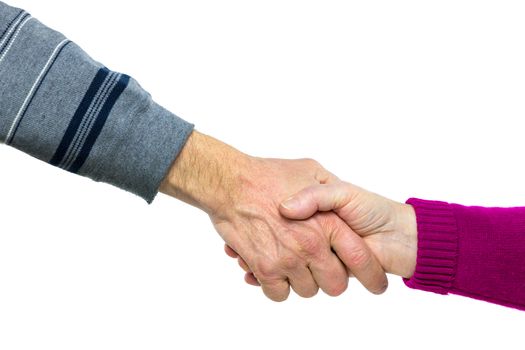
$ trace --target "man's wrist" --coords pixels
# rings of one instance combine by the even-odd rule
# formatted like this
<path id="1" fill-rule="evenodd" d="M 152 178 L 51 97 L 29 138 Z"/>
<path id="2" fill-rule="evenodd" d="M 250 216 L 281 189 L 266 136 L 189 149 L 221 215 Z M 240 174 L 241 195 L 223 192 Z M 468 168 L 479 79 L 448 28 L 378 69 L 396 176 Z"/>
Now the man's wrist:
<path id="1" fill-rule="evenodd" d="M 168 172 L 160 187 L 160 191 L 199 208 L 210 214 L 218 211 L 232 201 L 232 195 L 240 177 L 240 172 L 248 166 L 252 158 L 230 146 L 211 137 L 195 131 L 189 137 L 187 142 Z"/>

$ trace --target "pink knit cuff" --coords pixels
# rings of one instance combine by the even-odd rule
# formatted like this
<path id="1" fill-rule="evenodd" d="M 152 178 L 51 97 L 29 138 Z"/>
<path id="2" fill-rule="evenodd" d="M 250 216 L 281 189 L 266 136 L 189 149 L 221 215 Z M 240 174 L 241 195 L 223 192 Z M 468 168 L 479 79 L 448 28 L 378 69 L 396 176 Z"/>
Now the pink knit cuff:
<path id="1" fill-rule="evenodd" d="M 410 279 L 403 279 L 406 285 L 411 288 L 443 294 L 447 294 L 451 288 L 455 277 L 456 265 L 458 250 L 458 231 L 455 216 L 449 203 L 437 201 L 430 201 L 414 198 L 409 198 L 406 203 L 412 205 L 415 210 L 417 220 L 418 242 L 418 248 L 415 273 Z"/>

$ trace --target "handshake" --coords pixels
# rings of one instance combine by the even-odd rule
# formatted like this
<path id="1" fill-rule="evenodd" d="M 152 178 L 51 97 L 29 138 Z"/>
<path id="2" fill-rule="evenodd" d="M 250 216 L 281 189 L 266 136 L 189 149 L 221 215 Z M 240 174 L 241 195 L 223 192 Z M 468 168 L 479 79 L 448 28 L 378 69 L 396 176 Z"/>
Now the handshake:
<path id="1" fill-rule="evenodd" d="M 230 257 L 235 258 L 246 273 L 245 280 L 248 284 L 260 286 L 267 297 L 275 301 L 284 301 L 288 296 L 291 288 L 301 297 L 313 297 L 321 288 L 327 295 L 338 296 L 346 290 L 350 276 L 354 276 L 372 293 L 379 294 L 386 291 L 387 283 L 386 272 L 410 278 L 415 271 L 417 248 L 417 230 L 415 213 L 410 205 L 396 202 L 340 180 L 315 161 L 310 159 L 292 160 L 268 159 L 251 157 L 217 140 L 194 131 L 162 183 L 160 190 L 204 210 L 210 217 L 216 229 L 226 243 L 225 250 Z"/>

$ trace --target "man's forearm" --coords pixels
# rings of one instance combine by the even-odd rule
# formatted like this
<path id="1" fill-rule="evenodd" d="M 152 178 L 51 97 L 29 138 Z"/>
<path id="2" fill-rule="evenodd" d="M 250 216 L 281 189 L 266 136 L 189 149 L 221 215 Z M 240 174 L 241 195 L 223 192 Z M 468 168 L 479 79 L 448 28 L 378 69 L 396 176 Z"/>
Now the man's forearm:
<path id="1" fill-rule="evenodd" d="M 126 75 L 111 71 L 93 59 L 79 47 L 59 33 L 42 24 L 28 13 L 0 2 L 0 141 L 12 146 L 39 159 L 71 172 L 111 184 L 134 193 L 151 203 L 157 192 L 160 184 L 173 160 L 177 156 L 193 126 L 155 103 L 136 81 Z"/>
<path id="2" fill-rule="evenodd" d="M 188 140 L 167 174 L 160 187 L 160 191 L 197 207 L 208 213 L 217 212 L 225 205 L 231 205 L 234 197 L 234 189 L 239 188 L 243 178 L 242 173 L 250 164 L 250 157 L 230 146 L 212 137 L 203 134 L 197 131 L 193 131 Z"/>

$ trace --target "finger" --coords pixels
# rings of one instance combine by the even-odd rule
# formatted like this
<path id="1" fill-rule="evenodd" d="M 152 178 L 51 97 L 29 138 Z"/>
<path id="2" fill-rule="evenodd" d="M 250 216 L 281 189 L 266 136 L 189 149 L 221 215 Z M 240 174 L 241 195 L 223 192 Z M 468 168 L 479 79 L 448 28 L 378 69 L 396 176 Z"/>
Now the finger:
<path id="1" fill-rule="evenodd" d="M 260 284 L 253 274 L 254 273 L 248 272 L 245 275 L 244 279 L 246 283 L 251 285 L 254 286 L 260 286 Z"/>
<path id="2" fill-rule="evenodd" d="M 286 217 L 292 219 L 306 219 L 310 217 L 318 211 L 328 211 L 338 209 L 346 205 L 350 200 L 350 191 L 347 189 L 349 184 L 341 182 L 325 184 L 315 185 L 305 188 L 283 202 L 279 208 L 281 214 Z"/>
<path id="3" fill-rule="evenodd" d="M 357 279 L 371 292 L 375 294 L 380 294 L 386 290 L 388 283 L 385 272 L 376 258 L 372 253 L 362 238 L 360 237 L 347 226 L 339 224 L 333 233 L 331 241 L 332 248 L 337 254 L 340 259 Z"/>
<path id="4" fill-rule="evenodd" d="M 313 297 L 318 293 L 319 287 L 315 281 L 310 270 L 305 266 L 293 270 L 289 277 L 289 281 L 290 285 L 296 294 L 302 297 L 307 298 Z"/>
<path id="5" fill-rule="evenodd" d="M 224 246 L 224 250 L 225 252 L 229 257 L 236 258 L 238 257 L 238 255 L 229 245 L 225 244 Z"/>
<path id="6" fill-rule="evenodd" d="M 281 302 L 287 299 L 289 295 L 290 291 L 290 286 L 287 280 L 275 280 L 271 281 L 259 281 L 260 284 L 265 295 L 270 299 L 277 302 Z"/>
<path id="7" fill-rule="evenodd" d="M 242 259 L 239 255 L 238 259 L 238 263 L 241 268 L 246 272 L 251 272 L 251 270 L 248 265 L 245 261 L 246 260 Z"/>
<path id="8" fill-rule="evenodd" d="M 323 292 L 331 296 L 337 296 L 342 294 L 348 287 L 348 275 L 346 267 L 334 253 L 330 251 L 327 255 L 327 257 L 318 262 L 312 262 L 310 265 L 310 269 L 315 280 Z"/>

